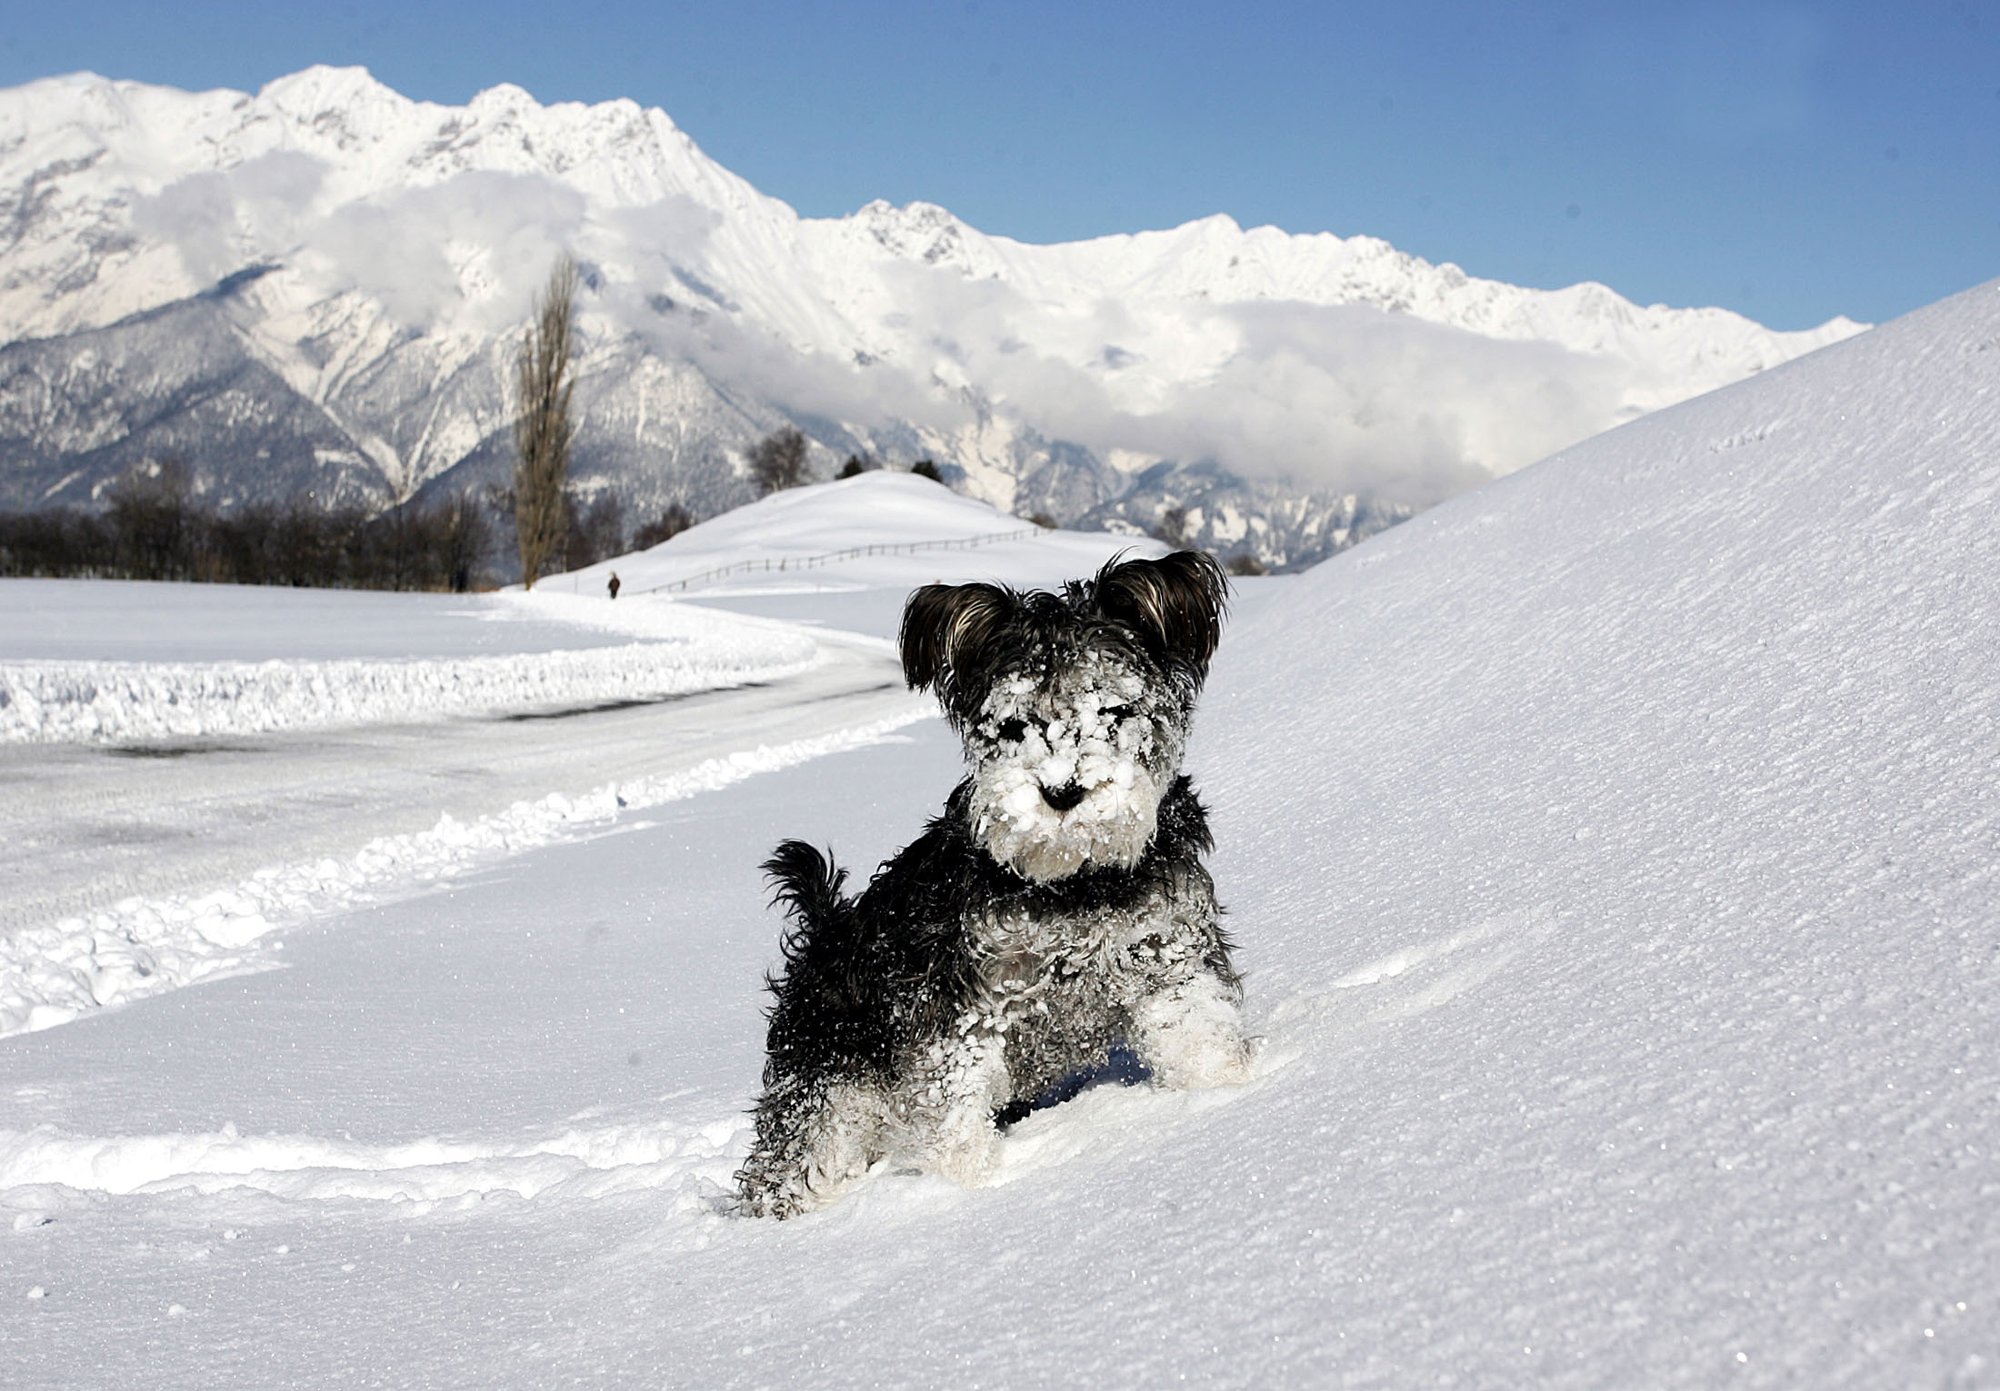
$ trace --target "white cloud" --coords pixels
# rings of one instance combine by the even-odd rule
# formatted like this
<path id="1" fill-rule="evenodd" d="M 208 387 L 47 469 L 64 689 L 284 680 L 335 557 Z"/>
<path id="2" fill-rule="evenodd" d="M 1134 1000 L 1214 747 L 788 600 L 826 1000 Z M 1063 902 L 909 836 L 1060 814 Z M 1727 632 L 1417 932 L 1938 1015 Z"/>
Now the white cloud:
<path id="1" fill-rule="evenodd" d="M 1034 304 L 996 280 L 973 281 L 946 270 L 913 267 L 896 277 L 904 317 L 972 382 L 1045 435 L 1075 441 L 1103 454 L 1116 449 L 1186 461 L 1213 459 L 1241 475 L 1345 491 L 1394 485 L 1399 496 L 1428 502 L 1484 477 L 1520 466 L 1614 423 L 1631 369 L 1546 344 L 1493 339 L 1374 308 L 1273 301 L 1220 304 L 1181 300 L 1075 306 Z"/>

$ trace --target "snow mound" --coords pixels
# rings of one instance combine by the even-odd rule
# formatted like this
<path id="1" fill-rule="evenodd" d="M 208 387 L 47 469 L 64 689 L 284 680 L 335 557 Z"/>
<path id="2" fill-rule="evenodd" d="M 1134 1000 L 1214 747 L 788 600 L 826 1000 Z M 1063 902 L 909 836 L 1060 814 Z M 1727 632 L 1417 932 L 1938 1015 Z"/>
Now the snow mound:
<path id="1" fill-rule="evenodd" d="M 856 477 L 782 491 L 693 527 L 658 546 L 555 578 L 549 586 L 597 594 L 616 570 L 627 593 L 642 594 L 665 587 L 694 597 L 789 590 L 909 589 L 933 581 L 991 580 L 1024 588 L 1043 587 L 1092 572 L 1121 550 L 1153 557 L 1166 548 L 1146 536 L 1045 529 L 916 475 L 875 470 Z"/>
<path id="2" fill-rule="evenodd" d="M 1227 1289 L 1234 1308 L 1316 1307 L 1347 1339 L 1332 1362 L 1324 1336 L 1270 1357 L 1257 1379 L 1354 1378 L 1393 1355 L 1398 1381 L 1537 1384 L 1941 1384 L 1995 1367 L 1994 1154 L 2000 1145 L 1992 992 L 2000 985 L 2000 532 L 2000 282 L 1746 382 L 1628 426 L 1436 510 L 1308 574 L 1227 635 L 1198 755 L 1218 811 L 1218 886 L 1231 905 L 1277 1078 L 1207 1142 L 1146 1167 L 1175 1169 L 1209 1222 L 1120 1252 L 1170 1286 Z M 1146 1383 L 1192 1350 L 1170 1337 L 1126 1376 Z M 1126 1171 L 1116 1182 L 1146 1192 L 1155 1175 Z"/>
<path id="3" fill-rule="evenodd" d="M 442 1204 L 464 1205 L 497 1194 L 591 1199 L 637 1189 L 684 1188 L 712 1199 L 721 1194 L 742 1138 L 733 1125 L 656 1123 L 570 1128 L 544 1139 L 504 1146 L 433 1137 L 389 1146 L 303 1135 L 244 1135 L 231 1124 L 213 1132 L 101 1137 L 70 1135 L 47 1125 L 20 1132 L 0 1131 L 0 1190 L 51 1185 L 114 1194 L 210 1193 L 247 1188 L 297 1201 L 372 1200 L 406 1205 L 406 1212 L 420 1213 Z"/>

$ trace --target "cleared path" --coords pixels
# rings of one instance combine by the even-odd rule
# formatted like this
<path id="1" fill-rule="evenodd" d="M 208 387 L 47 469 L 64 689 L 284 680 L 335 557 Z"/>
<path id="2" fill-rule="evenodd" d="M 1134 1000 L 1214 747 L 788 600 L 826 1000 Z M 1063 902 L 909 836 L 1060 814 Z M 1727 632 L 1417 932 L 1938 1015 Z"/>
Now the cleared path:
<path id="1" fill-rule="evenodd" d="M 808 739 L 895 715 L 912 704 L 892 655 L 881 645 L 822 632 L 826 662 L 811 671 L 778 681 L 634 705 L 591 707 L 407 726 L 376 726 L 235 740 L 198 740 L 138 747 L 0 745 L 0 934 L 113 905 L 130 896 L 182 895 L 230 885 L 266 866 L 348 854 L 375 837 L 428 830 L 445 814 L 465 822 L 550 793 L 577 794 L 612 782 L 668 774 L 744 749 Z"/>

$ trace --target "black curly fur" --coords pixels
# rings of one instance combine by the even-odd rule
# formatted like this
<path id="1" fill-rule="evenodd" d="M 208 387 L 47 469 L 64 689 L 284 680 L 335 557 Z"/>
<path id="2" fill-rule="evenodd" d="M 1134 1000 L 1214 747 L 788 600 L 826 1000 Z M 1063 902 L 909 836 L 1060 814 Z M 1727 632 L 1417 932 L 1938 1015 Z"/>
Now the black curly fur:
<path id="1" fill-rule="evenodd" d="M 792 1077 L 810 1084 L 862 1074 L 887 1079 L 899 1052 L 944 1032 L 968 990 L 975 964 L 958 920 L 968 908 L 996 911 L 1019 910 L 1039 919 L 1071 919 L 1134 907 L 1187 881 L 1213 892 L 1200 858 L 1213 848 L 1206 812 L 1185 775 L 1162 803 L 1158 832 L 1146 856 L 1134 870 L 1087 870 L 1047 884 L 1026 881 L 996 863 L 972 840 L 964 812 L 970 785 L 962 781 L 920 838 L 885 862 L 858 901 L 839 895 L 847 876 L 807 843 L 787 840 L 763 867 L 774 883 L 773 902 L 786 904 L 795 924 L 782 940 L 785 974 L 766 978 L 772 994 L 765 1082 Z M 1232 945 L 1218 922 L 1208 968 L 1233 985 L 1239 979 L 1229 959 Z M 1030 1093 L 1060 1078 L 1036 1077 L 1016 1089 Z"/>

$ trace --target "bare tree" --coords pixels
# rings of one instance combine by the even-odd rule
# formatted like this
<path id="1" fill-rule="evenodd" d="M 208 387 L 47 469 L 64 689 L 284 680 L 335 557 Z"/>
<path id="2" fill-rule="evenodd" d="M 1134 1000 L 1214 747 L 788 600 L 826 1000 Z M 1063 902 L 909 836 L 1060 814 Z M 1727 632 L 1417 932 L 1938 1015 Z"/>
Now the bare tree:
<path id="1" fill-rule="evenodd" d="M 516 367 L 517 411 L 515 433 L 517 456 L 514 490 L 516 528 L 525 589 L 531 589 L 547 563 L 563 550 L 567 522 L 566 479 L 574 430 L 572 365 L 574 301 L 580 278 L 575 261 L 566 253 L 559 258 L 542 293 L 536 299 L 533 318 L 521 344 Z"/>
<path id="2" fill-rule="evenodd" d="M 752 446 L 746 458 L 746 473 L 759 496 L 802 485 L 808 481 L 807 465 L 808 447 L 806 437 L 797 429 L 788 425 Z"/>

